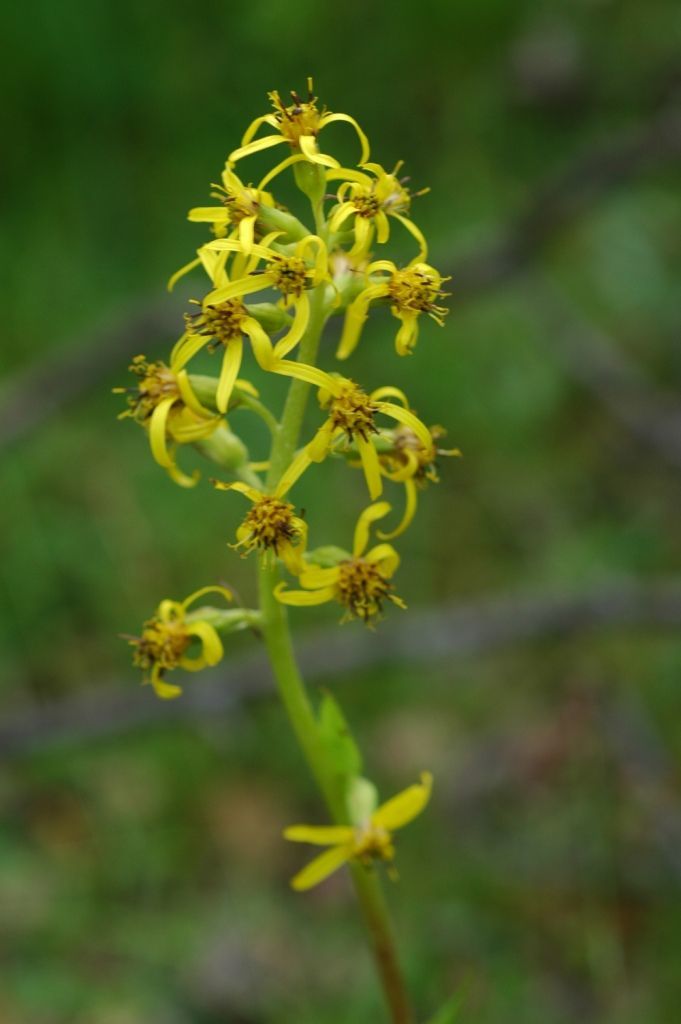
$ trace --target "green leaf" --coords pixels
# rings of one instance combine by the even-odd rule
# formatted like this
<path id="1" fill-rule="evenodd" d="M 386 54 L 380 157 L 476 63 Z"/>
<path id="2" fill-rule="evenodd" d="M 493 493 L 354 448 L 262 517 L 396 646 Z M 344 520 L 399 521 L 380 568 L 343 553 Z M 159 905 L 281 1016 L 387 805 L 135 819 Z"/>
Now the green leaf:
<path id="1" fill-rule="evenodd" d="M 360 752 L 353 738 L 345 718 L 337 702 L 330 693 L 324 692 L 319 715 L 319 729 L 321 738 L 339 775 L 343 777 L 352 777 L 360 774 L 362 770 L 362 760 Z"/>
<path id="2" fill-rule="evenodd" d="M 426 1024 L 452 1024 L 459 1019 L 459 1011 L 461 1010 L 463 1002 L 463 994 L 460 992 L 452 996 Z"/>

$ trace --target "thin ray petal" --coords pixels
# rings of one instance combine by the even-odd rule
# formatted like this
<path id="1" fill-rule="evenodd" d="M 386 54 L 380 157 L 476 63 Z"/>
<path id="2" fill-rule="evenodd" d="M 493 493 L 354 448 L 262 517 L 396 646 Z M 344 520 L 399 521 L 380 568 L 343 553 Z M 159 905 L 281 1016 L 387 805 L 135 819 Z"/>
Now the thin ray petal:
<path id="1" fill-rule="evenodd" d="M 284 159 L 265 175 L 258 185 L 258 190 L 263 190 L 273 179 L 290 166 L 298 162 L 307 160 L 304 154 L 298 153 Z"/>
<path id="2" fill-rule="evenodd" d="M 382 501 L 371 505 L 364 509 L 358 519 L 354 534 L 353 551 L 353 557 L 357 558 L 361 556 L 365 550 L 368 544 L 371 524 L 377 520 L 386 516 L 391 510 L 391 506 L 387 501 Z"/>
<path id="3" fill-rule="evenodd" d="M 389 532 L 377 531 L 377 536 L 383 540 L 391 540 L 405 532 L 413 520 L 417 509 L 417 488 L 415 482 L 411 479 L 404 480 L 406 501 L 405 508 L 401 521 L 396 528 Z"/>
<path id="4" fill-rule="evenodd" d="M 201 264 L 201 261 L 198 257 L 182 267 L 171 276 L 167 285 L 167 290 L 171 292 L 178 280 Z"/>
<path id="5" fill-rule="evenodd" d="M 149 429 L 149 437 L 152 454 L 156 462 L 165 468 L 173 467 L 173 461 L 168 450 L 166 429 L 169 412 L 176 399 L 175 397 L 170 397 L 161 401 L 155 408 L 152 414 Z"/>
<path id="6" fill-rule="evenodd" d="M 282 358 L 295 348 L 305 332 L 309 323 L 310 313 L 309 299 L 307 293 L 303 292 L 299 299 L 295 302 L 295 310 L 293 322 L 288 332 L 274 345 L 274 358 Z"/>
<path id="7" fill-rule="evenodd" d="M 357 436 L 357 444 L 370 497 L 372 501 L 378 498 L 381 494 L 383 489 L 382 485 L 381 474 L 379 459 L 373 444 L 364 438 Z"/>
<path id="8" fill-rule="evenodd" d="M 232 391 L 241 366 L 243 351 L 243 343 L 240 337 L 230 340 L 224 353 L 221 370 L 216 393 L 216 406 L 220 412 L 225 413 L 228 407 Z"/>
<path id="9" fill-rule="evenodd" d="M 230 219 L 229 211 L 224 207 L 197 207 L 191 209 L 188 213 L 188 220 L 201 223 L 215 223 L 222 222 L 229 223 Z"/>
<path id="10" fill-rule="evenodd" d="M 342 113 L 331 113 L 324 116 L 319 123 L 321 128 L 331 123 L 341 121 L 350 123 L 355 130 L 359 139 L 361 147 L 361 153 L 359 162 L 361 166 L 368 162 L 370 155 L 370 145 L 367 137 L 360 127 L 358 123 L 352 116 Z"/>
<path id="11" fill-rule="evenodd" d="M 418 256 L 415 258 L 419 261 L 425 261 L 428 253 L 428 248 L 426 240 L 423 234 L 416 224 L 408 218 L 398 213 L 393 213 L 392 216 L 399 220 L 415 239 L 419 244 L 420 248 Z"/>
<path id="12" fill-rule="evenodd" d="M 241 145 L 243 147 L 249 144 L 261 126 L 265 124 L 276 129 L 278 128 L 278 124 L 276 117 L 273 113 L 268 113 L 254 119 L 246 130 L 242 138 Z"/>
<path id="13" fill-rule="evenodd" d="M 215 290 L 207 295 L 204 301 L 204 305 L 216 305 L 228 299 L 253 293 L 271 287 L 271 281 L 269 275 L 263 273 L 240 279 L 232 282 Z"/>
<path id="14" fill-rule="evenodd" d="M 272 347 L 270 340 L 260 323 L 254 318 L 249 317 L 242 322 L 242 328 L 244 332 L 248 337 L 251 343 L 256 360 L 261 368 L 267 371 L 271 369 L 274 359 Z"/>
<path id="15" fill-rule="evenodd" d="M 401 313 L 399 317 L 401 324 L 395 339 L 395 347 L 398 355 L 403 356 L 410 355 L 417 341 L 419 332 L 418 313 Z"/>
<path id="16" fill-rule="evenodd" d="M 207 622 L 197 621 L 186 625 L 186 631 L 188 635 L 195 637 L 201 641 L 202 647 L 201 654 L 194 659 L 184 655 L 180 663 L 181 667 L 189 671 L 197 671 L 204 667 L 217 665 L 224 655 L 223 645 L 215 628 Z"/>
<path id="17" fill-rule="evenodd" d="M 396 551 L 390 544 L 382 543 L 373 548 L 364 556 L 367 561 L 379 565 L 382 573 L 388 578 L 392 577 L 399 566 L 400 562 L 399 554 Z"/>
<path id="18" fill-rule="evenodd" d="M 392 831 L 402 827 L 410 822 L 422 811 L 429 801 L 432 787 L 432 775 L 428 771 L 421 774 L 421 782 L 411 786 L 382 805 L 372 816 L 372 822 L 375 826 Z"/>
<path id="19" fill-rule="evenodd" d="M 334 599 L 336 592 L 334 587 L 326 587 L 315 591 L 295 590 L 288 590 L 283 583 L 277 585 L 274 591 L 276 597 L 281 603 L 294 606 L 311 606 L 325 603 Z"/>
<path id="20" fill-rule="evenodd" d="M 266 136 L 248 143 L 234 150 L 228 157 L 231 164 L 245 157 L 283 143 L 287 141 L 280 135 L 275 136 Z"/>
<path id="21" fill-rule="evenodd" d="M 312 461 L 306 447 L 296 455 L 280 479 L 276 489 L 276 496 L 281 497 L 287 493 L 309 466 Z"/>
<path id="22" fill-rule="evenodd" d="M 353 838 L 353 829 L 348 826 L 321 826 L 293 825 L 284 829 L 283 837 L 289 841 L 309 843 L 309 844 L 334 846 L 351 842 Z"/>
<path id="23" fill-rule="evenodd" d="M 291 887 L 297 891 L 304 891 L 320 883 L 350 859 L 352 855 L 352 846 L 348 845 L 334 847 L 317 857 L 298 873 L 291 881 Z"/>
<path id="24" fill-rule="evenodd" d="M 415 414 L 409 410 L 395 403 L 378 401 L 376 404 L 380 412 L 391 417 L 401 423 L 409 427 L 417 436 L 426 450 L 432 445 L 432 439 L 429 430 Z"/>
<path id="25" fill-rule="evenodd" d="M 241 218 L 238 229 L 239 234 L 239 238 L 245 255 L 249 255 L 254 242 L 254 228 L 256 220 L 256 216 L 252 215 Z"/>
<path id="26" fill-rule="evenodd" d="M 186 365 L 200 349 L 207 345 L 210 340 L 210 336 L 199 334 L 187 334 L 176 344 L 171 353 L 170 369 L 176 373 Z"/>

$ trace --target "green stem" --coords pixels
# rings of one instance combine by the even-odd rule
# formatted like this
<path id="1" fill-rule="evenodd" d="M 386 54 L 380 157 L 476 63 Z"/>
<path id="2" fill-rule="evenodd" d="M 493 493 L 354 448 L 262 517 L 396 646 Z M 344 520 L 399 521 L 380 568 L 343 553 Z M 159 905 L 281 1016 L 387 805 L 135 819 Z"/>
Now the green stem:
<path id="1" fill-rule="evenodd" d="M 376 874 L 359 864 L 351 864 L 352 878 L 365 925 L 370 937 L 376 967 L 380 977 L 384 993 L 394 1024 L 410 1024 L 413 1018 L 398 958 L 391 924 L 382 887 Z"/>
<path id="2" fill-rule="evenodd" d="M 309 393 L 310 385 L 304 381 L 293 379 L 289 388 L 281 420 L 274 437 L 270 454 L 270 464 L 267 480 L 267 486 L 273 489 L 293 458 L 300 434 Z M 326 319 L 324 304 L 325 286 L 321 284 L 313 291 L 310 303 L 310 318 L 307 330 L 300 343 L 298 361 L 311 365 L 315 364 L 321 335 Z"/>
<path id="3" fill-rule="evenodd" d="M 273 439 L 278 429 L 278 423 L 275 417 L 265 405 L 250 395 L 242 394 L 240 397 L 240 404 L 242 407 L 250 410 L 261 418 L 265 423 Z"/>
<path id="4" fill-rule="evenodd" d="M 295 734 L 334 821 L 339 824 L 348 824 L 348 816 L 343 793 L 339 789 L 334 772 L 320 738 L 316 717 L 296 661 L 285 607 L 277 601 L 273 591 L 279 577 L 278 570 L 271 560 L 262 557 L 259 571 L 260 605 L 263 633 L 279 692 Z M 393 1024 L 410 1024 L 412 1018 L 381 886 L 376 874 L 359 863 L 352 863 L 351 873 L 362 916 L 370 938 L 373 955 Z M 279 427 L 272 444 L 267 485 L 272 490 L 292 459 L 298 442 L 310 386 L 300 380 L 292 380 Z M 325 320 L 323 284 L 312 294 L 310 322 L 299 349 L 299 361 L 314 363 Z"/>
<path id="5" fill-rule="evenodd" d="M 262 618 L 262 627 L 268 652 L 279 691 L 293 729 L 314 777 L 335 819 L 342 816 L 342 796 L 333 784 L 333 776 L 327 767 L 325 750 L 321 742 L 314 712 L 297 665 L 285 609 L 272 592 L 279 578 L 277 566 L 263 559 L 260 566 L 260 607 Z"/>

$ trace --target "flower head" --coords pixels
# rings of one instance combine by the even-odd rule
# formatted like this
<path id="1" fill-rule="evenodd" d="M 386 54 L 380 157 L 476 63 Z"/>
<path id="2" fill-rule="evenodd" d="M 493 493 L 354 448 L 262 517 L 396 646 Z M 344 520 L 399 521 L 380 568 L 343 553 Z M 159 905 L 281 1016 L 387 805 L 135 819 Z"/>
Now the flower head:
<path id="1" fill-rule="evenodd" d="M 376 861 L 392 862 L 395 852 L 392 833 L 410 822 L 421 813 L 429 801 L 432 785 L 432 774 L 423 772 L 419 783 L 409 787 L 376 809 L 364 820 L 353 826 L 321 826 L 293 825 L 284 830 L 284 837 L 288 840 L 332 847 L 313 860 L 293 878 L 291 885 L 295 890 L 304 891 L 318 884 L 348 861 L 355 860 L 368 867 Z"/>
<path id="2" fill-rule="evenodd" d="M 427 482 L 439 483 L 436 461 L 438 456 L 461 456 L 459 448 L 447 449 L 438 447 L 437 442 L 447 433 L 443 427 L 436 425 L 429 428 L 430 442 L 427 446 L 423 444 L 423 440 L 409 426 L 401 425 L 388 433 L 392 443 L 390 447 L 384 450 L 381 455 L 382 468 L 386 476 L 393 480 L 402 481 L 409 479 L 424 487 Z"/>
<path id="3" fill-rule="evenodd" d="M 357 617 L 370 627 L 381 614 L 385 599 L 401 608 L 406 607 L 401 598 L 394 594 L 391 579 L 399 564 L 399 556 L 390 544 L 380 544 L 368 550 L 370 524 L 390 513 L 391 506 L 384 501 L 369 506 L 360 516 L 356 525 L 352 555 L 341 558 L 336 565 L 327 568 L 314 564 L 305 564 L 299 574 L 299 581 L 304 590 L 288 590 L 283 582 L 274 589 L 279 602 L 290 605 L 315 605 L 335 600 L 346 609 L 342 622 Z"/>
<path id="4" fill-rule="evenodd" d="M 199 589 L 182 602 L 167 600 L 162 601 L 153 617 L 145 622 L 141 636 L 129 638 L 129 642 L 136 649 L 132 661 L 146 672 L 144 682 L 151 683 L 158 697 L 169 699 L 181 694 L 181 687 L 165 682 L 164 675 L 178 667 L 191 672 L 217 664 L 223 656 L 223 647 L 217 631 L 205 618 L 205 611 L 188 612 L 189 606 L 206 593 L 219 593 L 228 600 L 232 599 L 231 592 L 222 587 L 210 586 Z M 200 649 L 196 657 L 189 654 L 189 648 L 197 641 Z"/>
<path id="5" fill-rule="evenodd" d="M 130 417 L 145 427 L 149 435 L 151 451 L 157 463 L 165 468 L 174 481 L 185 487 L 195 486 L 199 474 L 190 477 L 181 472 L 176 464 L 174 446 L 178 444 L 188 444 L 208 438 L 223 422 L 221 417 L 215 415 L 200 404 L 190 385 L 186 371 L 176 372 L 161 361 L 149 363 L 143 355 L 135 356 L 129 368 L 137 379 L 136 385 L 128 388 L 115 388 L 114 392 L 127 394 L 128 407 L 118 418 Z"/>
<path id="6" fill-rule="evenodd" d="M 344 453 L 350 443 L 356 445 L 363 467 L 370 496 L 373 500 L 382 494 L 381 471 L 375 441 L 379 431 L 375 421 L 377 415 L 383 415 L 407 426 L 421 439 L 424 445 L 429 443 L 430 435 L 427 428 L 408 407 L 406 396 L 397 388 L 386 386 L 367 393 L 351 379 L 322 373 L 322 379 L 318 382 L 320 405 L 328 410 L 328 418 L 313 438 L 294 459 L 282 478 L 288 489 L 313 462 L 322 462 L 330 452 Z M 309 369 L 304 364 L 281 361 L 282 371 L 306 380 Z M 392 398 L 398 401 L 385 401 Z"/>
<path id="7" fill-rule="evenodd" d="M 245 556 L 255 549 L 281 559 L 290 571 L 296 575 L 303 569 L 302 557 L 307 539 L 307 525 L 301 517 L 296 515 L 293 504 L 284 499 L 281 483 L 271 495 L 242 482 L 225 483 L 221 481 L 212 481 L 217 488 L 223 490 L 233 490 L 245 495 L 253 504 L 237 531 L 237 543 L 234 547 L 244 549 Z"/>
<path id="8" fill-rule="evenodd" d="M 291 91 L 292 104 L 286 105 L 282 100 L 278 91 L 274 90 L 268 93 L 274 112 L 273 116 L 277 126 L 283 137 L 294 147 L 300 147 L 300 139 L 306 137 L 312 137 L 316 138 L 321 128 L 321 122 L 326 112 L 324 107 L 321 112 L 317 108 L 317 98 L 313 93 L 312 80 L 308 84 L 308 95 L 307 100 L 303 100 L 296 91 Z"/>
<path id="9" fill-rule="evenodd" d="M 237 236 L 241 243 L 244 253 L 248 254 L 253 243 L 257 218 L 263 207 L 273 208 L 275 204 L 271 194 L 260 189 L 244 185 L 234 171 L 227 165 L 222 174 L 222 184 L 214 184 L 211 196 L 221 204 L 216 207 L 195 207 L 189 211 L 188 220 L 195 222 L 210 223 L 217 237 L 224 237 L 232 228 L 232 235 Z"/>
<path id="10" fill-rule="evenodd" d="M 407 186 L 408 178 L 399 178 L 398 174 L 402 164 L 401 160 L 390 174 L 377 163 L 364 164 L 361 171 L 343 168 L 327 171 L 327 180 L 344 179 L 337 192 L 338 205 L 330 216 L 329 227 L 332 232 L 338 232 L 349 218 L 353 218 L 355 243 L 350 252 L 353 256 L 367 253 L 375 235 L 379 245 L 388 242 L 390 235 L 390 217 L 397 219 L 419 243 L 418 259 L 423 260 L 427 255 L 427 243 L 422 233 L 409 217 L 411 199 L 430 191 L 423 189 L 411 194 Z"/>
<path id="11" fill-rule="evenodd" d="M 264 369 L 270 369 L 273 359 L 271 343 L 265 331 L 241 300 L 239 290 L 229 294 L 229 288 L 240 285 L 243 279 L 230 282 L 226 267 L 227 251 L 218 253 L 204 246 L 199 252 L 199 259 L 215 284 L 224 294 L 219 297 L 214 290 L 201 301 L 191 300 L 200 310 L 185 317 L 186 330 L 174 347 L 171 354 L 171 368 L 176 371 L 182 369 L 204 346 L 211 352 L 223 348 L 223 357 L 216 395 L 216 406 L 221 413 L 226 411 L 243 360 L 243 337 L 248 337 L 257 363 Z"/>
<path id="12" fill-rule="evenodd" d="M 358 342 L 372 302 L 381 299 L 389 299 L 392 314 L 402 322 L 395 339 L 396 352 L 402 356 L 410 354 L 417 342 L 419 326 L 418 319 L 423 312 L 429 315 L 438 325 L 443 326 L 447 308 L 437 304 L 438 299 L 447 295 L 440 287 L 445 280 L 434 268 L 423 262 L 416 262 L 401 270 L 392 261 L 381 260 L 370 263 L 366 271 L 369 275 L 383 272 L 389 275 L 381 280 L 372 280 L 347 308 L 343 331 L 337 352 L 338 358 L 347 358 L 354 350 Z"/>
<path id="13" fill-rule="evenodd" d="M 244 134 L 241 146 L 231 153 L 228 159 L 231 165 L 246 156 L 283 143 L 288 143 L 293 151 L 293 155 L 285 160 L 267 176 L 271 178 L 281 170 L 298 160 L 305 160 L 328 167 L 339 167 L 338 162 L 333 158 L 318 151 L 317 138 L 322 129 L 332 122 L 344 121 L 350 123 L 357 133 L 361 146 L 361 162 L 365 163 L 369 158 L 369 143 L 355 119 L 346 114 L 328 112 L 325 107 L 318 109 L 312 79 L 308 78 L 308 98 L 303 98 L 295 91 L 291 92 L 292 104 L 285 104 L 276 90 L 267 94 L 274 110 L 255 119 Z M 254 138 L 262 125 L 269 125 L 277 134 Z"/>
<path id="14" fill-rule="evenodd" d="M 391 431 L 381 431 L 381 440 L 389 443 L 389 447 L 380 449 L 379 462 L 381 474 L 391 481 L 404 484 L 406 497 L 406 504 L 402 519 L 396 528 L 389 532 L 378 531 L 378 536 L 384 540 L 389 540 L 403 533 L 411 523 L 415 515 L 417 506 L 417 492 L 431 483 L 439 482 L 436 459 L 440 456 L 461 456 L 460 449 L 445 449 L 437 447 L 437 442 L 445 433 L 444 427 L 436 426 L 428 428 L 431 440 L 426 446 L 421 438 L 408 426 L 400 424 Z"/>

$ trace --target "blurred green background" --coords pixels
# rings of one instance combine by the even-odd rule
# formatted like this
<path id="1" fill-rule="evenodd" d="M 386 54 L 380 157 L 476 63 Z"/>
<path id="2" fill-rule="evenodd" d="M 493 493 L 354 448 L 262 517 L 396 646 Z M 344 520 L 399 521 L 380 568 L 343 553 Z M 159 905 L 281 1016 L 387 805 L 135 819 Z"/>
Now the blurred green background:
<path id="1" fill-rule="evenodd" d="M 433 809 L 399 838 L 400 885 L 389 887 L 410 985 L 423 1021 L 460 985 L 465 995 L 462 1022 L 676 1024 L 681 996 L 681 831 L 678 602 L 654 615 L 645 599 L 653 582 L 672 581 L 680 560 L 679 315 L 681 10 L 675 0 L 575 0 L 571 3 L 423 0 L 419 5 L 282 3 L 35 3 L 4 8 L 0 90 L 4 106 L 1 382 L 5 410 L 0 507 L 0 700 L 0 1021 L 4 1024 L 357 1024 L 383 1018 L 347 885 L 340 876 L 305 898 L 291 894 L 286 881 L 305 856 L 279 839 L 282 825 L 323 815 L 275 700 L 266 697 L 218 714 L 158 718 L 152 692 L 141 690 L 120 632 L 135 632 L 163 596 L 179 597 L 220 578 L 253 600 L 252 567 L 226 548 L 245 508 L 203 485 L 184 493 L 152 462 L 142 431 L 116 418 L 130 353 L 160 354 L 182 326 L 183 294 L 162 298 L 164 282 L 205 236 L 184 212 L 207 201 L 210 183 L 271 90 L 302 89 L 311 72 L 323 103 L 355 115 L 372 139 L 372 157 L 389 167 L 404 157 L 414 187 L 432 186 L 413 214 L 430 239 L 432 262 L 453 276 L 447 328 L 426 325 L 412 360 L 394 357 L 390 316 L 373 318 L 352 370 L 362 383 L 403 385 L 425 422 L 445 424 L 465 457 L 441 466 L 442 483 L 423 495 L 416 525 L 400 543 L 399 592 L 423 619 L 464 602 L 470 605 L 471 650 L 431 653 L 391 659 L 391 623 L 372 638 L 374 662 L 331 681 L 366 750 L 368 768 L 386 797 L 430 766 L 437 778 Z M 641 617 L 605 628 L 542 630 L 530 642 L 515 622 L 516 592 L 540 614 L 549 599 L 604 593 L 606 607 L 619 592 L 641 594 Z M 317 543 L 347 543 L 364 495 L 360 476 L 327 464 L 300 488 Z M 485 643 L 485 608 L 506 599 L 508 641 Z M 168 330 L 126 330 L 127 318 L 149 304 L 166 311 Z M 295 629 L 335 628 L 336 608 L 294 612 Z M 327 135 L 346 160 L 357 152 L 349 129 L 337 125 Z M 361 625 L 343 626 L 347 647 L 366 642 Z M 264 156 L 240 167 L 246 177 L 270 165 Z M 279 404 L 283 385 L 267 381 L 262 393 Z M 245 657 L 255 641 L 239 638 L 234 656 Z"/>

